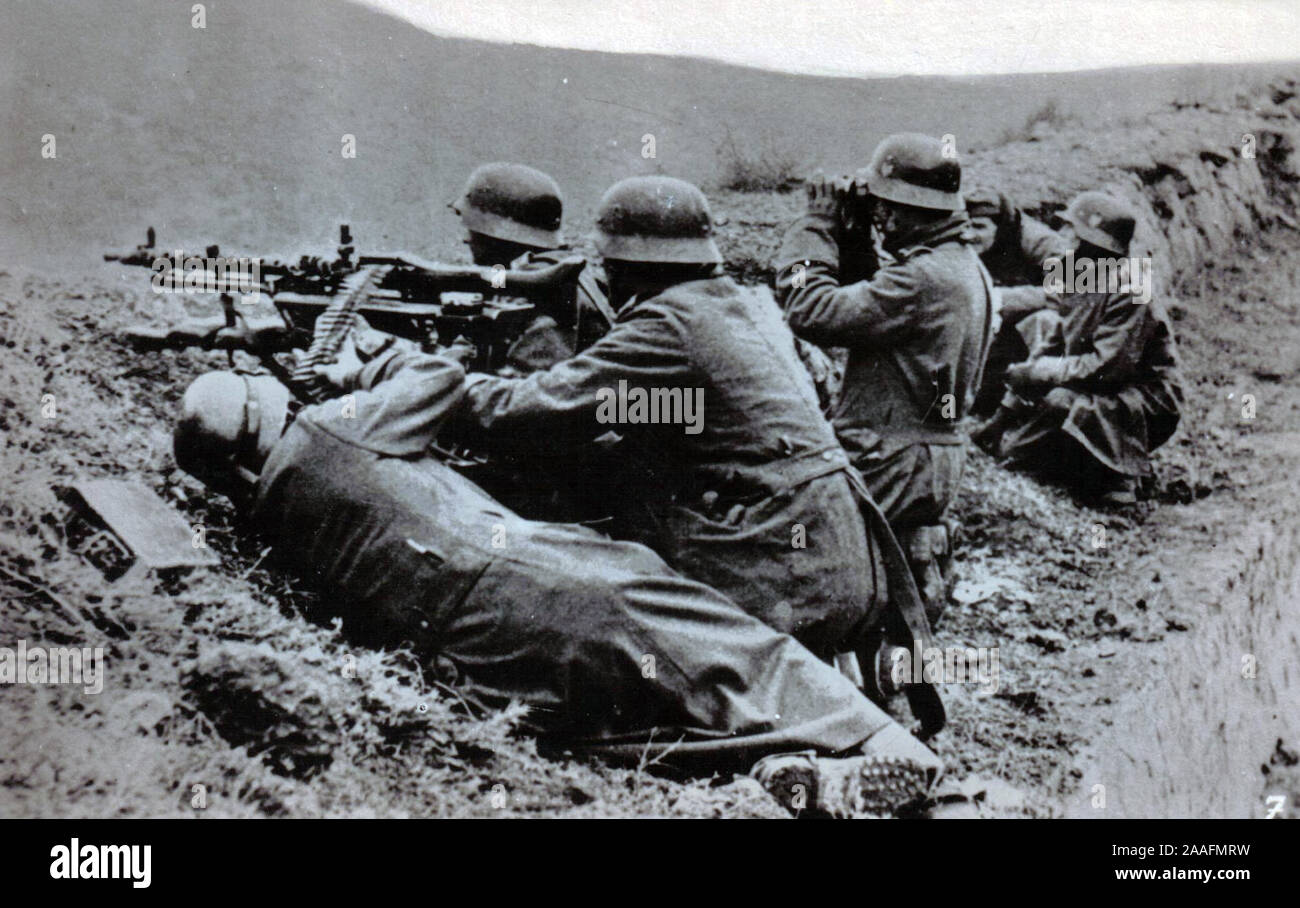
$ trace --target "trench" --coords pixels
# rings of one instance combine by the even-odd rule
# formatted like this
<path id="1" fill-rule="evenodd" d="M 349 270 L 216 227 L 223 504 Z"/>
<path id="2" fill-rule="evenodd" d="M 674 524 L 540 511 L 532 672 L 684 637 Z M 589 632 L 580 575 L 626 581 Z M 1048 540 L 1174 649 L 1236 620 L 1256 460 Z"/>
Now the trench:
<path id="1" fill-rule="evenodd" d="M 1192 527 L 1202 518 L 1217 521 L 1218 542 L 1211 553 L 1189 547 L 1171 550 L 1163 560 L 1171 571 L 1170 592 L 1200 616 L 1189 632 L 1169 640 L 1153 657 L 1134 655 L 1113 666 L 1109 687 L 1127 691 L 1112 702 L 1110 726 L 1080 759 L 1081 783 L 1067 806 L 1068 816 L 1261 818 L 1270 811 L 1270 798 L 1282 797 L 1289 812 L 1300 789 L 1300 775 L 1288 766 L 1300 729 L 1300 615 L 1294 606 L 1300 597 L 1300 534 L 1294 501 L 1263 518 L 1211 505 L 1191 508 L 1175 526 Z M 1291 470 L 1300 467 L 1294 434 L 1289 436 Z"/>
<path id="2" fill-rule="evenodd" d="M 1045 624 L 1067 634 L 1049 649 L 1019 649 L 1008 680 L 1044 712 L 989 727 L 1019 743 L 1008 750 L 1010 777 L 1069 817 L 1263 817 L 1271 797 L 1285 797 L 1285 814 L 1296 816 L 1300 785 L 1300 505 L 1300 184 L 1300 100 L 1295 79 L 1284 79 L 1229 107 L 1195 105 L 1151 116 L 1139 126 L 1121 130 L 1064 129 L 1039 141 L 990 149 L 970 160 L 972 182 L 999 187 L 1033 216 L 1050 219 L 1079 191 L 1100 188 L 1130 203 L 1139 220 L 1131 255 L 1151 258 L 1155 291 L 1173 317 L 1188 398 L 1178 433 L 1155 457 L 1165 485 L 1161 499 L 1118 536 L 1118 547 L 1058 582 L 1051 559 L 1037 572 L 1053 591 L 1037 605 Z M 1127 617 L 1157 626 L 1129 640 L 1092 626 L 1094 611 L 1126 601 Z M 981 727 L 992 713 L 971 707 L 965 746 L 993 750 L 999 735 Z M 1259 412 L 1249 422 L 1235 415 L 1247 393 Z M 986 565 L 1001 572 L 1018 563 L 1013 551 Z M 1037 552 L 1060 545 L 1009 535 Z M 1049 755 L 1072 751 L 1063 766 Z M 978 634 L 997 626 L 973 623 Z M 1008 544 L 990 536 L 985 545 Z"/>
<path id="3" fill-rule="evenodd" d="M 1266 137 L 1266 149 L 1255 158 L 1226 159 L 1206 153 L 1136 175 L 1142 186 L 1130 196 L 1146 203 L 1147 219 L 1159 227 L 1150 248 L 1175 262 L 1170 288 L 1193 305 L 1215 307 L 1244 281 L 1233 276 L 1248 268 L 1266 290 L 1247 319 L 1239 348 L 1248 348 L 1252 330 L 1256 355 L 1242 363 L 1228 346 L 1212 352 L 1215 370 L 1245 375 L 1219 399 L 1190 405 L 1180 432 L 1213 433 L 1221 405 L 1228 408 L 1230 441 L 1226 473 L 1236 473 L 1234 491 L 1160 510 L 1149 527 L 1163 551 L 1142 563 L 1141 570 L 1164 575 L 1170 603 L 1194 617 L 1191 626 L 1150 653 L 1132 653 L 1109 667 L 1108 686 L 1115 695 L 1105 731 L 1077 761 L 1081 782 L 1066 808 L 1068 816 L 1246 818 L 1293 814 L 1300 787 L 1295 748 L 1300 739 L 1300 500 L 1300 421 L 1300 353 L 1296 314 L 1300 280 L 1300 240 L 1289 212 L 1294 210 L 1296 175 L 1293 133 L 1276 129 Z M 1267 405 L 1248 428 L 1232 427 L 1234 400 L 1252 390 Z M 1218 317 L 1228 319 L 1242 314 L 1225 309 Z M 1217 267 L 1228 280 L 1215 282 Z"/>

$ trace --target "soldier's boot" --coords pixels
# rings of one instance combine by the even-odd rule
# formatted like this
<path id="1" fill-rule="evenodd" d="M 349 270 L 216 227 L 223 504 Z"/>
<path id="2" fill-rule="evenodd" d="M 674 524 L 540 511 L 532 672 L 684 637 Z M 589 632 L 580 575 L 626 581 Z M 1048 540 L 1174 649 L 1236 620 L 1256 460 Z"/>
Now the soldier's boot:
<path id="1" fill-rule="evenodd" d="M 1004 406 L 998 406 L 992 415 L 971 433 L 971 440 L 983 451 L 996 459 L 1001 456 L 1001 441 L 1003 433 L 1012 424 L 1015 415 L 1013 411 Z"/>
<path id="2" fill-rule="evenodd" d="M 960 524 L 953 518 L 943 518 L 945 523 L 898 529 L 897 533 L 922 598 L 931 629 L 937 626 L 948 604 L 955 581 L 952 560 L 953 545 L 960 532 Z M 913 673 L 899 674 L 899 667 L 912 666 L 916 655 L 901 641 L 893 640 L 881 629 L 867 637 L 851 664 L 842 664 L 843 657 L 837 657 L 836 666 L 848 677 L 877 705 L 888 711 L 890 701 L 916 680 Z"/>
<path id="3" fill-rule="evenodd" d="M 899 528 L 896 533 L 906 555 L 923 602 L 931 628 L 935 628 L 947 606 L 952 586 L 952 562 L 953 542 L 960 525 L 950 519 L 940 524 Z"/>
<path id="4" fill-rule="evenodd" d="M 762 759 L 751 769 L 751 775 L 787 809 L 799 816 L 852 818 L 887 817 L 922 809 L 942 774 L 942 763 L 936 755 L 895 723 L 891 723 L 863 743 L 860 754 L 837 758 L 817 756 L 813 751 L 772 755 Z"/>
<path id="5" fill-rule="evenodd" d="M 857 663 L 861 668 L 855 680 L 866 697 L 890 716 L 899 718 L 903 715 L 897 699 L 899 694 L 905 695 L 909 713 L 921 722 L 914 735 L 924 742 L 942 729 L 946 722 L 945 711 L 935 685 L 920 675 L 924 661 L 917 658 L 913 648 L 898 642 L 883 628 L 879 628 L 864 639 L 863 645 L 856 654 Z"/>

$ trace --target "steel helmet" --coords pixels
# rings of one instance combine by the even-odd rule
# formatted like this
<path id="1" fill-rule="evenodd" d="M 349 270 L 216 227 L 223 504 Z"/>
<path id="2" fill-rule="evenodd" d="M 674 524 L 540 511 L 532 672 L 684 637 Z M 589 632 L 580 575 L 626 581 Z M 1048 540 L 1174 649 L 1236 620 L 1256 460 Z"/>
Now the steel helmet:
<path id="1" fill-rule="evenodd" d="M 965 193 L 964 198 L 966 211 L 971 218 L 984 217 L 990 218 L 996 223 L 1010 222 L 1016 211 L 1016 207 L 1009 197 L 1004 193 L 989 189 L 978 188 Z"/>
<path id="2" fill-rule="evenodd" d="M 563 204 L 558 185 L 549 175 L 525 165 L 499 162 L 481 165 L 471 173 L 461 197 L 453 206 L 467 229 L 493 238 L 547 249 L 559 247 Z"/>
<path id="3" fill-rule="evenodd" d="M 1128 205 L 1105 193 L 1097 191 L 1090 191 L 1079 194 L 1060 217 L 1074 228 L 1076 236 L 1096 246 L 1118 255 L 1127 255 L 1136 225 L 1136 216 Z"/>
<path id="4" fill-rule="evenodd" d="M 665 176 L 642 176 L 625 179 L 615 184 L 604 195 L 598 207 L 595 238 L 597 249 L 604 258 L 631 262 L 717 264 L 722 259 L 713 237 L 713 221 L 707 200 L 702 192 L 691 183 Z"/>
<path id="5" fill-rule="evenodd" d="M 178 466 L 218 492 L 232 497 L 241 487 L 255 481 L 262 466 L 262 458 L 281 435 L 288 409 L 290 394 L 286 387 L 270 375 L 245 375 L 227 371 L 202 374 L 189 385 L 182 399 L 181 414 L 173 435 L 173 452 Z"/>
<path id="6" fill-rule="evenodd" d="M 943 153 L 945 147 L 939 139 L 919 133 L 903 133 L 887 137 L 877 147 L 868 166 L 869 193 L 881 199 L 922 208 L 947 211 L 960 211 L 964 205 L 961 196 L 961 168 L 956 156 L 946 157 Z"/>

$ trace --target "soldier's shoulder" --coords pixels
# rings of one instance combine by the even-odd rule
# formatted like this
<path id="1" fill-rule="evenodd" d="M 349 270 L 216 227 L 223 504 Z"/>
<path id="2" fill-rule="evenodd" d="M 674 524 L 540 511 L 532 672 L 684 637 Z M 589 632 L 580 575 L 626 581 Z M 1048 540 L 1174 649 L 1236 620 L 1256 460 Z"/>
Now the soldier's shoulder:
<path id="1" fill-rule="evenodd" d="M 937 241 L 922 242 L 906 247 L 900 251 L 896 257 L 898 263 L 908 263 L 941 265 L 951 259 L 959 257 L 963 260 L 969 258 L 970 243 L 954 238 Z"/>
<path id="2" fill-rule="evenodd" d="M 652 299 L 667 307 L 688 310 L 694 307 L 701 298 L 735 297 L 741 293 L 740 288 L 729 276 L 718 276 L 683 282 L 667 288 Z"/>
<path id="3" fill-rule="evenodd" d="M 898 267 L 914 274 L 919 281 L 927 282 L 948 283 L 965 280 L 968 274 L 978 274 L 978 257 L 971 255 L 969 245 L 957 242 L 922 244 L 907 249 L 901 254 L 897 263 Z"/>
<path id="4" fill-rule="evenodd" d="M 643 324 L 659 320 L 681 321 L 691 309 L 689 301 L 678 294 L 667 291 L 655 295 L 635 298 L 618 310 L 615 327 L 639 323 Z"/>
<path id="5" fill-rule="evenodd" d="M 619 313 L 619 322 L 634 318 L 658 318 L 670 321 L 679 327 L 688 325 L 720 311 L 720 307 L 708 303 L 725 298 L 735 298 L 741 296 L 741 288 L 727 276 L 690 281 L 671 286 L 652 296 L 637 301 Z"/>

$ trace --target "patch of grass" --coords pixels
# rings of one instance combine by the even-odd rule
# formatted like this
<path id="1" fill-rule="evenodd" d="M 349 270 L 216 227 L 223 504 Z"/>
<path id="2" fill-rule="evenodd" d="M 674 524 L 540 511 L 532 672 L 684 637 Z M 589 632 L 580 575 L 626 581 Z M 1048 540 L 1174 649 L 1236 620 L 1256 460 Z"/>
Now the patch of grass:
<path id="1" fill-rule="evenodd" d="M 1072 125 L 1076 125 L 1080 122 L 1078 117 L 1064 112 L 1058 99 L 1051 98 L 1028 115 L 1021 127 L 1005 129 L 996 144 L 1004 145 L 1019 142 L 1037 141 L 1045 135 L 1058 132 Z"/>
<path id="2" fill-rule="evenodd" d="M 770 133 L 761 138 L 740 142 L 728 126 L 717 150 L 719 170 L 719 188 L 744 192 L 790 192 L 802 182 L 803 160 L 799 147 Z"/>

